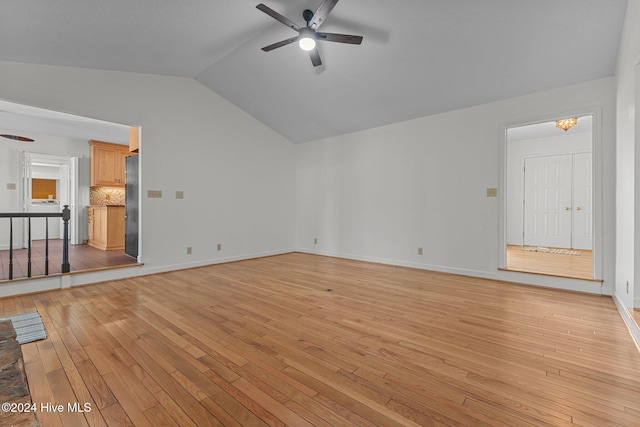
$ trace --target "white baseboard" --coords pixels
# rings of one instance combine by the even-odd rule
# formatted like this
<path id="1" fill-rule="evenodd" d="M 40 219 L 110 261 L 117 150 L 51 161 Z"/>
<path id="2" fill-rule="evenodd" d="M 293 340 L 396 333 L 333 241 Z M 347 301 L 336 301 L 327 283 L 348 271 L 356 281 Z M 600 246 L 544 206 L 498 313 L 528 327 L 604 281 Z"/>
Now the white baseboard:
<path id="1" fill-rule="evenodd" d="M 416 263 L 402 260 L 382 258 L 348 254 L 326 251 L 317 251 L 299 248 L 295 250 L 298 252 L 340 258 L 361 261 L 377 263 L 381 264 L 406 267 L 427 270 L 477 277 L 492 279 L 498 279 L 498 275 L 476 270 L 462 269 L 443 266 L 430 264 Z"/>
<path id="2" fill-rule="evenodd" d="M 0 283 L 0 298 L 36 293 L 47 291 L 64 289 L 75 286 L 97 283 L 104 281 L 113 280 L 129 277 L 137 276 L 141 274 L 141 265 L 132 264 L 115 268 L 82 272 L 74 272 L 66 274 L 58 274 L 28 278 L 18 278 L 14 280 Z"/>
<path id="3" fill-rule="evenodd" d="M 612 289 L 606 294 L 601 282 L 586 280 L 524 273 L 518 272 L 498 270 L 494 273 L 483 271 L 457 268 L 431 264 L 416 263 L 407 261 L 346 254 L 339 253 L 335 252 L 311 250 L 299 248 L 297 252 L 370 262 L 441 272 L 473 277 L 511 282 L 535 286 L 596 294 L 612 295 Z"/>
<path id="4" fill-rule="evenodd" d="M 640 351 L 640 328 L 633 319 L 627 308 L 626 308 L 622 302 L 614 292 L 613 299 L 617 308 L 627 327 L 639 351 Z"/>
<path id="5" fill-rule="evenodd" d="M 42 292 L 52 290 L 61 289 L 62 285 L 62 280 L 60 275 L 50 276 L 26 279 L 17 279 L 0 284 L 0 298 Z"/>
<path id="6" fill-rule="evenodd" d="M 285 249 L 287 250 L 269 251 L 228 257 L 208 259 L 200 260 L 192 262 L 166 265 L 150 267 L 144 266 L 141 273 L 145 275 L 186 269 L 231 262 L 247 260 L 284 254 L 294 252 L 294 249 Z"/>

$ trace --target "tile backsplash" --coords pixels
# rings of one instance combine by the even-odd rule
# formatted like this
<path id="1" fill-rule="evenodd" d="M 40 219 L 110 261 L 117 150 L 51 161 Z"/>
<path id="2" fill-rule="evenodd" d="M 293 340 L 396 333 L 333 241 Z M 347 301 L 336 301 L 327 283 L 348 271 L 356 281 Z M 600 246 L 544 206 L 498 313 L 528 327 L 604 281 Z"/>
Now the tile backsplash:
<path id="1" fill-rule="evenodd" d="M 90 188 L 90 205 L 125 205 L 125 192 L 124 188 L 97 187 L 95 188 Z"/>

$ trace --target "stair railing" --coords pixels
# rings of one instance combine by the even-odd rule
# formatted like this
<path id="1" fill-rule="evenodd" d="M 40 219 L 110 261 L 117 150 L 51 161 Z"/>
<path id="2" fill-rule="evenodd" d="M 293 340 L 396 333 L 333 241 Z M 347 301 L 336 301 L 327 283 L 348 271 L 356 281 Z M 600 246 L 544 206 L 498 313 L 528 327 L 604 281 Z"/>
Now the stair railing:
<path id="1" fill-rule="evenodd" d="M 45 264 L 44 268 L 46 277 L 49 273 L 49 218 L 62 218 L 63 222 L 63 242 L 61 272 L 66 273 L 70 272 L 70 265 L 68 256 L 69 248 L 69 230 L 68 225 L 70 218 L 70 210 L 68 205 L 64 205 L 63 210 L 57 213 L 31 212 L 7 213 L 0 213 L 0 218 L 9 218 L 10 222 L 9 227 L 9 280 L 13 280 L 13 218 L 27 218 L 28 247 L 27 272 L 27 277 L 32 277 L 32 253 L 31 218 L 45 218 Z"/>

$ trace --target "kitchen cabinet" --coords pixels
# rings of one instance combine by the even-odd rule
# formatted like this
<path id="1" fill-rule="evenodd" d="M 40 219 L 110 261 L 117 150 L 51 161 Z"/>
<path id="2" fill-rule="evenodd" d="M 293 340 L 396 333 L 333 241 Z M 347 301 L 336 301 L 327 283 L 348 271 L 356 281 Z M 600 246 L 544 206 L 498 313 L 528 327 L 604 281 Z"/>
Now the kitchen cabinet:
<path id="1" fill-rule="evenodd" d="M 133 153 L 138 153 L 139 151 L 139 128 L 137 127 L 130 127 L 129 130 L 129 151 Z"/>
<path id="2" fill-rule="evenodd" d="M 90 206 L 88 209 L 88 245 L 103 250 L 109 250 L 124 249 L 125 239 L 124 223 L 125 219 L 125 210 L 124 206 L 109 206 Z"/>
<path id="3" fill-rule="evenodd" d="M 128 146 L 100 141 L 92 140 L 88 142 L 91 144 L 90 155 L 90 176 L 91 174 L 90 185 L 93 187 L 101 186 L 114 187 L 125 187 L 125 157 L 130 154 Z"/>
<path id="4" fill-rule="evenodd" d="M 87 242 L 90 242 L 94 240 L 93 225 L 94 208 L 90 206 L 88 208 L 88 227 Z"/>

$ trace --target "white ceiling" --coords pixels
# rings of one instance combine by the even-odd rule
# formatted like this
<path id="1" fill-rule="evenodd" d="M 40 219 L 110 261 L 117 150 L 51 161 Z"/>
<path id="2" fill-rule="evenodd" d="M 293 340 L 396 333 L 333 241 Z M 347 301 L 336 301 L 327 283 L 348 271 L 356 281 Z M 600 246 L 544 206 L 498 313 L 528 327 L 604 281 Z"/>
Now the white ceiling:
<path id="1" fill-rule="evenodd" d="M 0 100 L 0 134 L 11 134 L 20 133 L 20 135 L 35 139 L 39 135 L 49 135 L 81 140 L 87 140 L 92 139 L 128 145 L 129 141 L 129 126 L 43 109 Z"/>
<path id="2" fill-rule="evenodd" d="M 260 1 L 302 26 L 301 12 L 306 8 L 315 10 L 322 0 L 108 0 L 3 0 L 0 9 L 0 60 L 179 76 L 194 78 L 294 142 L 305 142 L 614 75 L 626 0 L 340 0 L 320 30 L 364 36 L 362 46 L 324 42 L 318 47 L 324 64 L 314 69 L 308 55 L 293 44 L 265 54 L 260 47 L 294 36 L 295 32 L 255 8 Z M 0 128 L 7 128 L 0 115 Z"/>

